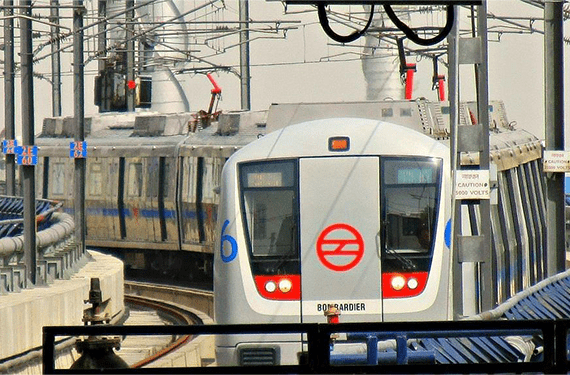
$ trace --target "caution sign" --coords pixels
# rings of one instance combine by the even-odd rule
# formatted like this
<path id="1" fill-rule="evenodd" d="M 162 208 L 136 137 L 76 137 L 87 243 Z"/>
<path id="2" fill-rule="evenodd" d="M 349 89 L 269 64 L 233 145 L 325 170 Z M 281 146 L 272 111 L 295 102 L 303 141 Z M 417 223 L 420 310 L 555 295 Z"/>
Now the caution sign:
<path id="1" fill-rule="evenodd" d="M 552 151 L 544 150 L 543 159 L 543 172 L 570 172 L 570 152 L 566 151 Z"/>
<path id="2" fill-rule="evenodd" d="M 490 199 L 490 193 L 489 170 L 469 170 L 471 171 L 458 170 L 456 172 L 455 199 Z"/>
<path id="3" fill-rule="evenodd" d="M 322 231 L 317 240 L 316 247 L 317 256 L 322 264 L 331 270 L 342 272 L 347 271 L 355 267 L 362 259 L 364 252 L 364 240 L 358 230 L 348 224 L 342 223 L 337 223 L 329 226 Z"/>

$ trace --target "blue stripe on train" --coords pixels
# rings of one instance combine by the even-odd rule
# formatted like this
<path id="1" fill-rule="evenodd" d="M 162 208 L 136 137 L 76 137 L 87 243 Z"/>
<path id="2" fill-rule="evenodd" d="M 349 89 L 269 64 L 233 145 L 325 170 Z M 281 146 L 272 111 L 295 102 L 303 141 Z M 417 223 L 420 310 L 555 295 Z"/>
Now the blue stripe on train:
<path id="1" fill-rule="evenodd" d="M 151 209 L 139 209 L 137 215 L 135 215 L 135 210 L 127 208 L 123 210 L 125 217 L 133 217 L 138 216 L 138 217 L 155 219 L 159 218 L 159 211 Z M 117 217 L 119 213 L 119 209 L 97 208 L 91 208 L 86 208 L 86 214 L 92 216 Z M 196 211 L 187 211 L 189 210 L 183 212 L 182 217 L 185 219 L 196 219 L 197 215 Z M 175 210 L 165 210 L 164 215 L 165 219 L 175 219 L 176 215 Z M 201 211 L 201 218 L 206 219 L 209 214 L 205 211 Z M 69 214 L 73 214 L 74 209 L 66 208 L 63 211 Z M 217 213 L 212 211 L 212 217 L 214 221 L 217 220 Z"/>

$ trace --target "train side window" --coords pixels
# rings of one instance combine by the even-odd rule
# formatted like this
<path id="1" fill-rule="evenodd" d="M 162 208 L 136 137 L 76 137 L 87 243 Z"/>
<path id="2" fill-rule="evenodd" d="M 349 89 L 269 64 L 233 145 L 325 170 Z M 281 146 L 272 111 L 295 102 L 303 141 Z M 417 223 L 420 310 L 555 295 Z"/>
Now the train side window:
<path id="1" fill-rule="evenodd" d="M 56 162 L 58 163 L 53 163 L 52 167 L 52 175 L 53 177 L 51 181 L 52 189 L 52 194 L 60 196 L 64 195 L 64 185 L 66 180 L 65 175 L 65 164 L 61 162 Z"/>
<path id="2" fill-rule="evenodd" d="M 170 178 L 171 180 L 170 173 L 170 163 L 165 162 L 164 167 L 164 178 L 162 182 L 164 186 L 163 185 L 164 196 L 165 198 L 169 197 L 170 193 Z"/>
<path id="3" fill-rule="evenodd" d="M 297 259 L 298 253 L 298 228 L 296 167 L 293 161 L 270 162 L 247 164 L 242 165 L 240 171 L 240 182 L 242 193 L 242 205 L 244 214 L 245 228 L 249 242 L 251 253 L 254 259 L 265 258 L 269 259 L 282 258 Z"/>
<path id="4" fill-rule="evenodd" d="M 135 163 L 130 163 L 128 171 L 128 189 L 127 191 L 129 196 L 134 197 L 141 197 L 142 195 L 143 180 L 142 177 L 142 163 L 139 162 Z"/>
<path id="5" fill-rule="evenodd" d="M 213 164 L 213 175 L 211 192 L 213 196 L 213 204 L 219 204 L 219 194 L 215 192 L 216 188 L 219 188 L 221 184 L 221 175 L 224 163 L 226 158 L 216 157 Z"/>
<path id="6" fill-rule="evenodd" d="M 149 158 L 148 161 L 148 173 L 147 188 L 146 195 L 150 198 L 154 198 L 158 197 L 158 183 L 162 183 L 159 178 L 159 158 Z"/>
<path id="7" fill-rule="evenodd" d="M 99 196 L 102 194 L 103 178 L 102 171 L 102 167 L 100 163 L 94 163 L 90 165 L 89 172 L 89 180 L 88 178 L 89 183 L 88 190 L 90 196 Z"/>
<path id="8" fill-rule="evenodd" d="M 214 193 L 213 190 L 214 185 L 213 184 L 214 159 L 209 157 L 205 157 L 204 159 L 202 181 L 203 185 L 202 194 L 202 199 L 204 203 L 213 203 L 212 201 Z"/>
<path id="9" fill-rule="evenodd" d="M 182 161 L 184 168 L 183 172 L 184 176 L 183 183 L 183 187 L 184 197 L 186 202 L 196 202 L 196 158 L 192 157 L 184 157 Z"/>

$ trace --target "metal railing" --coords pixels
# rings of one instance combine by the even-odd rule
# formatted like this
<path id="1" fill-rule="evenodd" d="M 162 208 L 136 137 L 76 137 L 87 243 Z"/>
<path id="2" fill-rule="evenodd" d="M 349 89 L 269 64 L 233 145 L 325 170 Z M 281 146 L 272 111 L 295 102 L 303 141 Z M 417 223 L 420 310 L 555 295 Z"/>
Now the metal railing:
<path id="1" fill-rule="evenodd" d="M 55 279 L 67 277 L 73 269 L 75 264 L 82 256 L 74 242 L 74 221 L 70 215 L 58 212 L 63 204 L 56 201 L 37 199 L 36 204 L 36 219 L 38 230 L 36 234 L 36 243 L 38 255 L 37 268 L 37 284 L 43 285 Z M 26 266 L 23 261 L 24 253 L 23 220 L 22 216 L 23 206 L 23 197 L 0 196 L 0 217 L 5 220 L 0 220 L 0 293 L 13 292 L 28 287 L 28 281 L 26 277 Z"/>
<path id="2" fill-rule="evenodd" d="M 525 372 L 554 373 L 567 373 L 570 369 L 568 358 L 567 340 L 570 320 L 536 320 L 532 321 L 468 321 L 434 322 L 366 323 L 315 324 L 215 325 L 191 326 L 89 326 L 43 327 L 43 374 L 87 373 L 276 373 L 521 373 Z M 178 367 L 160 368 L 75 370 L 55 369 L 55 344 L 58 337 L 74 336 L 127 335 L 177 335 L 286 334 L 303 334 L 306 351 L 299 365 L 267 366 L 238 366 Z M 453 337 L 473 340 L 474 345 L 481 337 L 521 337 L 531 337 L 541 344 L 532 359 L 526 362 L 520 357 L 496 356 L 493 363 L 483 356 L 472 355 L 470 360 L 444 363 L 435 360 L 438 351 L 432 348 L 434 353 L 424 353 L 419 360 L 414 359 L 414 342 L 437 338 L 445 341 Z M 333 343 L 330 338 L 340 334 L 347 337 L 346 342 L 362 342 L 368 348 L 364 361 L 356 359 L 356 353 L 352 361 L 340 360 L 335 354 L 335 347 L 343 342 L 338 339 Z M 378 340 L 395 340 L 396 365 L 378 357 Z M 488 345 L 488 353 L 498 352 L 496 347 Z"/>

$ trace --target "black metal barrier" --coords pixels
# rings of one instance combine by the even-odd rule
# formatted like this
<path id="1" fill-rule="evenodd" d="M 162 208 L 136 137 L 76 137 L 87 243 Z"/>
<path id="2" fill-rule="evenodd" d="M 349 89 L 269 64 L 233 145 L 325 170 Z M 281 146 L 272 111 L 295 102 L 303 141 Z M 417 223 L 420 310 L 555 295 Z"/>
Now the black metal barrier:
<path id="1" fill-rule="evenodd" d="M 43 374 L 96 373 L 151 373 L 155 374 L 168 373 L 219 374 L 228 373 L 416 373 L 566 373 L 570 371 L 568 360 L 568 331 L 570 327 L 570 320 L 526 320 L 524 321 L 470 321 L 371 323 L 305 324 L 207 325 L 183 326 L 114 326 L 106 325 L 84 326 L 52 326 L 43 328 Z M 221 367 L 216 366 L 202 367 L 186 367 L 122 369 L 72 370 L 55 368 L 55 350 L 56 338 L 87 336 L 170 335 L 216 335 L 239 334 L 272 334 L 305 333 L 307 348 L 303 363 L 298 365 Z M 531 362 L 518 361 L 499 363 L 435 363 L 381 364 L 370 365 L 362 364 L 347 364 L 339 365 L 331 362 L 331 335 L 342 333 L 350 333 L 356 336 L 372 333 L 384 339 L 390 337 L 422 338 L 433 337 L 445 338 L 454 337 L 505 336 L 534 336 L 540 341 L 544 352 L 539 356 L 535 356 Z"/>

